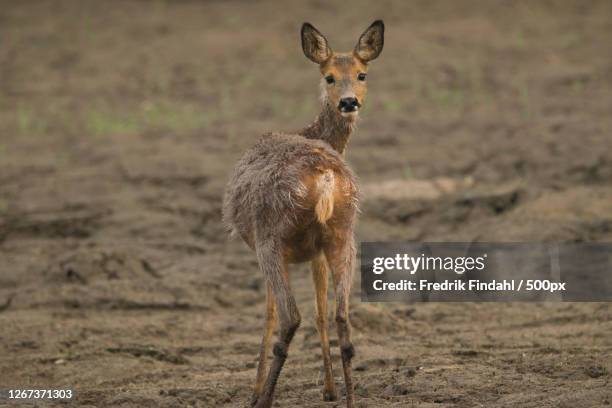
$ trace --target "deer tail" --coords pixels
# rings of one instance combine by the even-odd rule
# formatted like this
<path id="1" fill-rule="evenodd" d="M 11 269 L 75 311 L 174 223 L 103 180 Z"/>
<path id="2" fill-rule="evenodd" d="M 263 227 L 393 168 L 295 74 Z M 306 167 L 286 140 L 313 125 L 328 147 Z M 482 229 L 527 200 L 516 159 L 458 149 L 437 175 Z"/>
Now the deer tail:
<path id="1" fill-rule="evenodd" d="M 319 223 L 324 224 L 331 218 L 334 208 L 334 195 L 335 179 L 333 171 L 328 169 L 318 176 L 316 184 L 317 185 L 318 197 L 315 207 L 315 214 Z"/>

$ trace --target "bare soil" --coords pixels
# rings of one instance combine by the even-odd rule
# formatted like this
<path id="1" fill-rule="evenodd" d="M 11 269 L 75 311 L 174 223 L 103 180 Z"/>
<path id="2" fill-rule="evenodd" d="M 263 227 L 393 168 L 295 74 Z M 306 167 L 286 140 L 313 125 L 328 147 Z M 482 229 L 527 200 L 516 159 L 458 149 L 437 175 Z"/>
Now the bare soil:
<path id="1" fill-rule="evenodd" d="M 388 24 L 385 50 L 369 71 L 369 100 L 347 154 L 365 190 L 357 238 L 361 241 L 385 240 L 612 241 L 612 3 L 606 1 L 491 2 L 487 1 L 351 2 L 332 3 L 315 0 L 296 3 L 226 1 L 121 2 L 61 1 L 2 2 L 0 6 L 0 388 L 75 388 L 77 398 L 64 406 L 103 407 L 245 407 L 249 401 L 263 322 L 265 288 L 254 256 L 241 242 L 228 240 L 219 219 L 223 186 L 234 161 L 265 131 L 298 129 L 317 114 L 318 69 L 301 55 L 298 33 L 301 21 L 312 21 L 338 50 L 350 49 L 363 29 L 377 17 Z M 351 315 L 354 327 L 356 389 L 359 407 L 602 407 L 612 403 L 612 306 L 608 304 L 361 304 L 357 277 Z M 342 407 L 342 402 L 322 402 L 322 365 L 313 315 L 313 289 L 307 266 L 292 269 L 292 283 L 303 319 L 278 387 L 276 407 Z M 343 387 L 337 347 L 332 350 L 339 390 Z"/>

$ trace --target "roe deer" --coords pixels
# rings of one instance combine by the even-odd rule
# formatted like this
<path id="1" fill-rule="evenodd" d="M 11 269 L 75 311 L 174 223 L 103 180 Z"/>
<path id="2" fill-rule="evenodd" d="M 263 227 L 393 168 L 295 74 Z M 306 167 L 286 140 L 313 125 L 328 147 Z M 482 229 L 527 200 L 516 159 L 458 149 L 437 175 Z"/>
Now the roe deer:
<path id="1" fill-rule="evenodd" d="M 330 358 L 327 315 L 328 270 L 332 272 L 336 303 L 335 317 L 344 374 L 347 408 L 355 406 L 350 364 L 355 351 L 350 338 L 349 301 L 355 255 L 354 228 L 357 210 L 357 185 L 351 170 L 344 160 L 343 153 L 366 95 L 366 75 L 369 62 L 379 56 L 384 44 L 384 23 L 378 19 L 361 36 L 352 52 L 338 53 L 332 51 L 325 37 L 309 23 L 304 23 L 301 30 L 302 49 L 307 58 L 318 64 L 322 75 L 321 88 L 322 111 L 313 123 L 295 134 L 268 133 L 240 159 L 226 188 L 223 207 L 224 221 L 234 234 L 238 234 L 255 252 L 267 285 L 267 304 L 264 331 L 251 407 L 266 408 L 272 405 L 274 389 L 288 352 L 289 345 L 302 320 L 290 288 L 287 264 L 311 261 L 313 278 L 316 290 L 317 327 L 321 338 L 325 377 L 324 384 L 324 400 L 336 400 L 337 396 Z M 277 317 L 280 323 L 279 339 L 273 348 L 273 362 L 267 375 L 267 360 L 271 338 Z"/>

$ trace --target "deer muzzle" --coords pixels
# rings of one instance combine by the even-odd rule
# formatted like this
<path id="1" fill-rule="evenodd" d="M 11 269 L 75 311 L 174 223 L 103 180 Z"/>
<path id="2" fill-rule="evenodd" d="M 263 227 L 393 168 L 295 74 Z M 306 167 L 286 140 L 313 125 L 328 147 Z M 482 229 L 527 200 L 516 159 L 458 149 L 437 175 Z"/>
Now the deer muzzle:
<path id="1" fill-rule="evenodd" d="M 358 98 L 352 97 L 348 97 L 340 99 L 339 103 L 338 108 L 340 112 L 345 113 L 356 112 L 361 106 L 361 105 L 357 99 Z"/>

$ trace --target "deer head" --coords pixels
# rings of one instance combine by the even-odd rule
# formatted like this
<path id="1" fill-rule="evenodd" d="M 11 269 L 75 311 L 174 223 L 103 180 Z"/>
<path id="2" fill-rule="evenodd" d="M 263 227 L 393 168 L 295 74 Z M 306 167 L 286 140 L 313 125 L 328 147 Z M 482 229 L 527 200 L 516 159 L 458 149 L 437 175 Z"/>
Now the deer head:
<path id="1" fill-rule="evenodd" d="M 384 39 L 384 24 L 380 19 L 370 25 L 360 37 L 353 51 L 342 53 L 333 51 L 329 45 L 327 39 L 313 26 L 309 23 L 304 23 L 301 30 L 302 49 L 306 57 L 319 65 L 322 78 L 323 99 L 338 111 L 340 115 L 349 118 L 356 118 L 360 108 L 364 103 L 367 91 L 367 77 L 368 63 L 377 58 L 383 49 Z"/>

